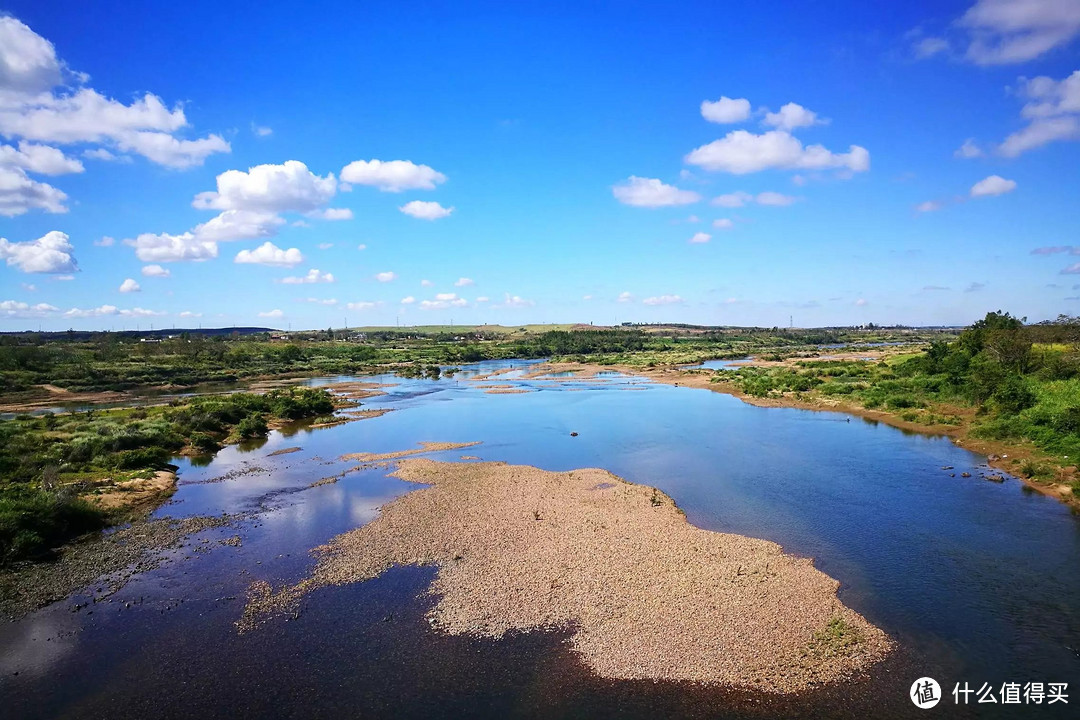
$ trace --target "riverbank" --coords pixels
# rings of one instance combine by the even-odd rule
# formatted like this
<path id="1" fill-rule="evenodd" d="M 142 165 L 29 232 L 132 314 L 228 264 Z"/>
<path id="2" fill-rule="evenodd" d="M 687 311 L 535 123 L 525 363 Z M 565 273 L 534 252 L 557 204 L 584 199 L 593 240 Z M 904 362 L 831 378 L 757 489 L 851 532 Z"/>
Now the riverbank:
<path id="1" fill-rule="evenodd" d="M 930 424 L 903 419 L 898 412 L 868 408 L 832 397 L 814 397 L 802 392 L 798 398 L 786 393 L 784 397 L 759 397 L 747 394 L 731 382 L 716 381 L 713 371 L 679 367 L 644 368 L 622 365 L 599 365 L 583 363 L 546 363 L 533 369 L 531 376 L 542 377 L 556 373 L 573 373 L 574 378 L 594 378 L 598 373 L 614 371 L 647 378 L 657 382 L 676 386 L 697 388 L 734 396 L 749 404 L 760 407 L 784 407 L 814 411 L 843 413 L 888 425 L 907 432 L 949 437 L 957 446 L 985 456 L 988 466 L 1017 477 L 1027 488 L 1056 499 L 1080 511 L 1080 498 L 1073 491 L 1073 486 L 1080 478 L 1080 469 L 1076 466 L 1060 467 L 1051 480 L 1026 475 L 1023 470 L 1027 463 L 1050 463 L 1056 460 L 1029 443 L 998 441 L 975 437 L 971 431 L 975 412 L 969 408 L 949 407 L 949 415 L 959 420 L 959 424 Z M 987 479 L 993 480 L 998 476 L 990 475 Z"/>
<path id="2" fill-rule="evenodd" d="M 25 563 L 0 569 L 0 617 L 14 619 L 84 589 L 91 605 L 107 601 L 134 576 L 156 568 L 164 562 L 169 552 L 190 543 L 192 536 L 207 530 L 234 525 L 241 519 L 237 516 L 221 515 L 212 517 L 167 518 L 152 520 L 142 518 L 113 532 L 100 534 L 69 543 L 58 551 L 58 557 L 52 562 Z M 239 535 L 216 543 L 234 545 L 240 542 Z M 73 612 L 85 607 L 77 603 L 72 608 Z"/>
<path id="3" fill-rule="evenodd" d="M 592 671 L 603 678 L 686 682 L 747 688 L 773 693 L 791 693 L 860 675 L 887 655 L 893 644 L 886 635 L 837 599 L 838 582 L 814 568 L 811 560 L 785 555 L 776 543 L 693 527 L 669 497 L 654 488 L 633 484 L 597 468 L 559 473 L 493 462 L 465 463 L 402 459 L 393 476 L 427 486 L 384 505 L 378 518 L 317 550 L 318 562 L 310 578 L 275 592 L 265 583 L 255 583 L 239 627 L 250 632 L 274 614 L 295 612 L 303 596 L 320 587 L 353 583 L 377 577 L 394 565 L 436 565 L 440 569 L 429 590 L 439 599 L 428 616 L 433 626 L 449 634 L 497 638 L 514 631 L 568 629 L 572 648 Z"/>

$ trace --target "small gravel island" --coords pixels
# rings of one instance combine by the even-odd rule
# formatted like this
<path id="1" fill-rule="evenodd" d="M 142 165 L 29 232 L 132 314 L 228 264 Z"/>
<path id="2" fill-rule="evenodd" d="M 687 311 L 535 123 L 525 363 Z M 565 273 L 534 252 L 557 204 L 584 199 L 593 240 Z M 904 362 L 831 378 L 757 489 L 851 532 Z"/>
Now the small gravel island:
<path id="1" fill-rule="evenodd" d="M 428 618 L 437 631 L 497 638 L 511 632 L 569 628 L 571 646 L 592 671 L 605 678 L 669 680 L 788 693 L 852 677 L 882 659 L 893 645 L 885 633 L 839 602 L 836 581 L 813 567 L 812 560 L 787 555 L 773 542 L 694 528 L 667 494 L 653 488 L 631 483 L 598 468 L 557 472 L 493 462 L 454 463 L 414 457 L 400 461 L 395 477 L 430 486 L 407 494 L 384 506 L 379 517 L 315 550 L 319 559 L 310 577 L 277 591 L 265 582 L 254 583 L 239 628 L 249 632 L 274 615 L 296 612 L 304 596 L 320 587 L 365 581 L 397 565 L 435 565 L 440 568 L 429 590 L 438 598 Z"/>

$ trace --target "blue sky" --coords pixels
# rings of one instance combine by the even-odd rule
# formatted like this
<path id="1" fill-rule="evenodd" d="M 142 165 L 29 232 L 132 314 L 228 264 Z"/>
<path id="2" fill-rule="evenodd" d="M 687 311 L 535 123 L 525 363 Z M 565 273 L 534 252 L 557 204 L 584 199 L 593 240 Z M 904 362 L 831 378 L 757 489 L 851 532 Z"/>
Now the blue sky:
<path id="1" fill-rule="evenodd" d="M 0 8 L 0 282 L 0 330 L 252 325 L 301 328 L 380 324 L 668 321 L 769 326 L 879 323 L 962 324 L 998 307 L 1035 320 L 1079 312 L 1080 243 L 1080 0 L 944 0 L 906 3 L 681 3 L 319 3 L 316 11 L 295 3 L 154 3 L 6 2 Z"/>

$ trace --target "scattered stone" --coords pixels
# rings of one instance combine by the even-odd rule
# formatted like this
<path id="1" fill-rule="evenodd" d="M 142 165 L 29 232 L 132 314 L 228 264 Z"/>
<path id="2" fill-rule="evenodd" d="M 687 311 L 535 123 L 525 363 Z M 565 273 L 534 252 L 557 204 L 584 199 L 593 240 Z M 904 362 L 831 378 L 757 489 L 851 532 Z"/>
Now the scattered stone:
<path id="1" fill-rule="evenodd" d="M 277 450 L 269 453 L 268 457 L 278 456 L 292 453 L 297 452 L 302 450 L 302 448 L 298 446 L 294 447 L 290 447 Z"/>
<path id="2" fill-rule="evenodd" d="M 971 473 L 967 472 L 962 472 L 960 476 L 966 478 L 971 477 Z"/>
<path id="3" fill-rule="evenodd" d="M 428 617 L 435 628 L 449 633 L 498 638 L 509 632 L 566 627 L 572 648 L 592 670 L 603 678 L 663 680 L 740 686 L 760 691 L 790 693 L 849 678 L 881 660 L 893 645 L 887 636 L 837 599 L 838 583 L 814 567 L 812 560 L 785 555 L 777 544 L 763 540 L 703 530 L 690 525 L 671 499 L 659 490 L 629 483 L 598 468 L 559 473 L 500 463 L 450 463 L 413 458 L 402 462 L 394 476 L 428 486 L 383 505 L 380 517 L 316 550 L 318 561 L 311 577 L 276 591 L 266 582 L 253 583 L 239 628 L 250 632 L 270 615 L 290 616 L 306 594 L 322 586 L 347 584 L 375 578 L 394 565 L 434 565 L 440 568 L 430 590 L 438 600 Z"/>
<path id="4" fill-rule="evenodd" d="M 187 517 L 179 520 L 170 518 L 137 521 L 128 526 L 106 534 L 97 534 L 82 541 L 70 544 L 61 549 L 59 559 L 54 562 L 25 563 L 0 571 L 0 615 L 14 618 L 65 597 L 97 580 L 102 584 L 91 588 L 96 603 L 122 588 L 132 576 L 156 568 L 164 561 L 167 550 L 183 547 L 185 538 L 204 530 L 231 525 L 240 518 L 235 515 Z M 76 604 L 71 611 L 76 611 L 84 606 Z"/>
<path id="5" fill-rule="evenodd" d="M 459 449 L 479 445 L 481 441 L 471 442 L 420 442 L 421 448 L 380 454 L 372 453 L 354 453 L 343 455 L 341 460 L 354 460 L 362 462 L 374 462 L 388 460 L 393 460 L 413 455 Z"/>

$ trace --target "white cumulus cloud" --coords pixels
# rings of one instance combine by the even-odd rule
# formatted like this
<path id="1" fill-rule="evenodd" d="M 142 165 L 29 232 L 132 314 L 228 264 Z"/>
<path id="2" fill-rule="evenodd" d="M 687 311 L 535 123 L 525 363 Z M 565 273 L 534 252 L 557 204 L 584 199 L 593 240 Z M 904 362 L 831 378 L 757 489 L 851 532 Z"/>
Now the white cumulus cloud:
<path id="1" fill-rule="evenodd" d="M 38 318 L 53 314 L 60 309 L 47 303 L 40 303 L 32 305 L 21 301 L 10 300 L 0 301 L 0 316 L 12 318 Z"/>
<path id="2" fill-rule="evenodd" d="M 197 239 L 191 232 L 179 235 L 145 233 L 124 242 L 134 247 L 138 259 L 144 262 L 153 263 L 191 261 L 203 261 L 218 257 L 218 248 L 216 242 Z"/>
<path id="3" fill-rule="evenodd" d="M 672 294 L 663 295 L 645 298 L 642 302 L 646 305 L 653 306 L 674 304 L 678 304 L 684 302 L 682 298 L 678 295 Z"/>
<path id="4" fill-rule="evenodd" d="M 472 279 L 465 277 L 461 277 L 454 283 L 455 287 L 462 287 L 474 285 L 474 281 Z"/>
<path id="5" fill-rule="evenodd" d="M 285 316 L 284 315 L 283 311 L 279 309 L 274 309 L 272 310 L 258 313 L 258 317 L 273 319 L 279 319 Z"/>
<path id="6" fill-rule="evenodd" d="M 324 273 L 315 268 L 311 268 L 305 276 L 292 276 L 283 278 L 279 281 L 284 284 L 301 284 L 332 283 L 336 281 L 332 273 Z"/>
<path id="7" fill-rule="evenodd" d="M 509 293 L 505 293 L 502 305 L 503 307 L 512 308 L 518 308 L 529 307 L 535 305 L 535 302 Z"/>
<path id="8" fill-rule="evenodd" d="M 153 162 L 172 167 L 182 168 L 201 164 L 209 154 L 231 151 L 229 143 L 216 133 L 192 141 L 176 134 L 189 124 L 181 105 L 177 105 L 170 110 L 158 96 L 147 93 L 127 104 L 108 98 L 85 85 L 86 76 L 67 70 L 52 44 L 14 17 L 0 17 L 0 134 L 8 137 L 57 144 L 93 143 L 140 154 Z"/>
<path id="9" fill-rule="evenodd" d="M 715 197 L 710 204 L 721 207 L 733 208 L 742 207 L 754 203 L 767 206 L 784 206 L 792 204 L 799 198 L 772 191 L 759 192 L 756 196 L 743 191 L 737 191 L 732 193 L 725 194 Z"/>
<path id="10" fill-rule="evenodd" d="M 732 208 L 741 207 L 753 201 L 754 196 L 749 193 L 742 191 L 735 192 L 721 195 L 713 199 L 710 204 L 716 206 Z"/>
<path id="11" fill-rule="evenodd" d="M 38 239 L 24 242 L 11 242 L 4 238 L 0 238 L 0 259 L 4 259 L 8 266 L 12 266 L 25 273 L 70 273 L 78 270 L 77 262 L 72 254 L 74 249 L 67 234 L 59 231 L 52 231 Z"/>
<path id="12" fill-rule="evenodd" d="M 396 273 L 391 271 L 384 272 L 376 273 L 375 278 L 378 282 L 383 283 L 390 282 L 394 280 L 398 277 Z"/>
<path id="13" fill-rule="evenodd" d="M 26 25 L 13 17 L 0 17 L 0 89 L 31 94 L 47 91 L 61 83 L 63 65 L 58 59 L 53 44 L 35 33 Z"/>
<path id="14" fill-rule="evenodd" d="M 198 193 L 191 204 L 199 209 L 238 210 L 270 213 L 315 211 L 332 199 L 337 192 L 337 182 L 332 172 L 325 177 L 312 173 L 304 163 L 296 160 L 289 160 L 280 165 L 266 164 L 252 167 L 246 172 L 238 170 L 229 170 L 217 176 L 217 190 Z"/>
<path id="15" fill-rule="evenodd" d="M 374 159 L 369 161 L 360 160 L 352 162 L 344 167 L 341 172 L 341 180 L 350 184 L 372 186 L 387 192 L 398 192 L 411 189 L 435 189 L 437 185 L 446 181 L 446 176 L 426 165 L 419 165 L 407 160 L 382 161 Z"/>
<path id="16" fill-rule="evenodd" d="M 465 307 L 469 304 L 464 298 L 460 298 L 454 293 L 440 293 L 435 296 L 434 300 L 421 300 L 419 306 L 421 310 L 446 309 L 458 307 Z"/>
<path id="17" fill-rule="evenodd" d="M 403 213 L 413 217 L 430 221 L 447 217 L 456 209 L 452 207 L 447 208 L 434 201 L 411 201 L 398 208 Z"/>
<path id="18" fill-rule="evenodd" d="M 664 183 L 658 179 L 630 176 L 627 181 L 613 186 L 612 191 L 615 198 L 621 203 L 633 206 L 653 208 L 691 204 L 697 202 L 701 199 L 698 193 L 681 189 Z"/>
<path id="19" fill-rule="evenodd" d="M 1026 126 L 1008 136 L 997 148 L 998 153 L 1007 157 L 1015 157 L 1027 151 L 1055 141 L 1080 139 L 1080 69 L 1060 81 L 1044 76 L 1029 79 L 1022 78 L 1017 94 L 1027 100 L 1021 111 L 1021 116 L 1029 122 Z"/>
<path id="20" fill-rule="evenodd" d="M 72 308 L 64 313 L 64 317 L 75 318 L 85 318 L 110 316 L 131 317 L 139 318 L 146 317 L 156 317 L 168 314 L 163 311 L 155 311 L 137 307 L 129 309 L 122 309 L 112 305 L 106 304 L 95 308 L 84 309 L 76 308 Z"/>
<path id="21" fill-rule="evenodd" d="M 64 203 L 68 198 L 64 192 L 49 184 L 30 178 L 22 168 L 0 166 L 0 215 L 12 217 L 24 214 L 31 210 L 37 209 L 52 214 L 62 214 L 68 211 Z"/>
<path id="22" fill-rule="evenodd" d="M 1009 180 L 997 175 L 991 175 L 973 185 L 970 191 L 971 197 L 984 197 L 1001 195 L 1012 191 L 1017 187 L 1017 183 L 1013 180 Z"/>
<path id="23" fill-rule="evenodd" d="M 119 292 L 124 293 L 139 292 L 141 291 L 141 287 L 138 282 L 131 278 L 126 278 L 119 287 Z"/>
<path id="24" fill-rule="evenodd" d="M 697 148 L 686 155 L 685 162 L 714 171 L 720 171 L 736 174 L 746 174 L 771 169 L 841 169 L 853 172 L 862 172 L 868 170 L 870 165 L 869 151 L 853 144 L 847 153 L 833 153 L 821 145 L 803 146 L 799 140 L 784 130 L 772 130 L 759 135 L 743 130 L 737 130 L 729 133 L 723 138 Z"/>
<path id="25" fill-rule="evenodd" d="M 311 212 L 308 216 L 330 221 L 352 220 L 354 216 L 352 210 L 348 208 L 325 208 L 327 209 Z"/>
<path id="26" fill-rule="evenodd" d="M 49 146 L 20 141 L 17 147 L 6 145 L 0 145 L 0 166 L 20 168 L 29 172 L 45 175 L 59 175 L 84 172 L 84 166 L 78 160 L 67 157 L 60 149 Z"/>
<path id="27" fill-rule="evenodd" d="M 198 225 L 192 229 L 191 234 L 200 241 L 219 242 L 267 238 L 276 235 L 278 227 L 285 223 L 284 219 L 272 212 L 231 209 L 223 212 L 206 222 Z"/>
<path id="28" fill-rule="evenodd" d="M 996 65 L 1023 62 L 1036 58 L 1053 49 L 1065 46 L 1080 34 L 1080 4 L 1072 0 L 978 0 L 956 23 L 970 34 L 965 58 L 979 65 Z"/>
<path id="29" fill-rule="evenodd" d="M 718 101 L 703 101 L 700 108 L 702 117 L 709 122 L 724 124 L 743 122 L 749 118 L 751 113 L 750 102 L 746 99 L 734 99 L 722 96 Z"/>
<path id="30" fill-rule="evenodd" d="M 155 264 L 151 264 L 143 267 L 141 271 L 142 275 L 146 277 L 159 277 L 166 278 L 170 276 L 171 274 L 170 270 L 164 268 L 160 265 Z"/>
<path id="31" fill-rule="evenodd" d="M 762 123 L 769 126 L 788 131 L 798 128 L 811 126 L 825 123 L 825 121 L 819 118 L 816 113 L 794 102 L 789 102 L 781 107 L 778 112 L 767 112 Z"/>
<path id="32" fill-rule="evenodd" d="M 973 138 L 967 138 L 964 142 L 954 153 L 954 157 L 965 159 L 969 159 L 981 157 L 984 154 L 981 148 L 978 147 Z"/>
<path id="33" fill-rule="evenodd" d="M 242 250 L 234 257 L 234 262 L 240 264 L 255 264 L 269 266 L 292 267 L 303 262 L 303 256 L 299 249 L 291 248 L 284 250 L 268 241 L 254 250 Z"/>
<path id="34" fill-rule="evenodd" d="M 712 236 L 710 234 L 703 232 L 696 232 L 688 241 L 689 243 L 694 244 L 704 244 L 710 241 Z"/>
<path id="35" fill-rule="evenodd" d="M 734 224 L 732 220 L 727 218 L 720 218 L 713 221 L 712 226 L 713 228 L 723 230 L 729 230 L 733 228 Z"/>

